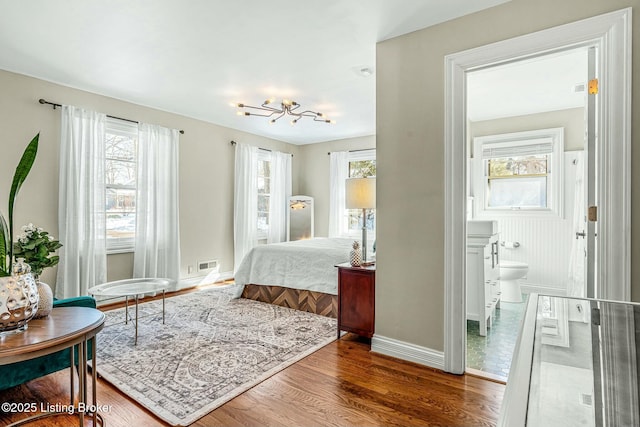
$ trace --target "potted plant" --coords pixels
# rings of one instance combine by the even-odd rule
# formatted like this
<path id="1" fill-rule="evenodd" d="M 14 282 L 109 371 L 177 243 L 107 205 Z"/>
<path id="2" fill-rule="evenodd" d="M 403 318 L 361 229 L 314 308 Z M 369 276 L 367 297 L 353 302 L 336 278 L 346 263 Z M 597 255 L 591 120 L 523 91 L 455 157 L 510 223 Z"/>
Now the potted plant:
<path id="1" fill-rule="evenodd" d="M 0 212 L 0 334 L 25 331 L 27 322 L 33 318 L 37 311 L 38 301 L 38 296 L 36 284 L 32 275 L 23 271 L 14 271 L 13 218 L 13 209 L 17 195 L 30 170 L 34 163 L 38 148 L 39 134 L 37 134 L 27 146 L 15 170 L 9 196 L 8 211 L 8 225 L 3 215 Z"/>
<path id="2" fill-rule="evenodd" d="M 59 261 L 59 256 L 49 256 L 63 245 L 59 241 L 41 228 L 30 223 L 22 228 L 24 234 L 20 235 L 14 245 L 14 255 L 16 259 L 22 258 L 31 268 L 31 272 L 37 281 L 45 268 L 57 265 Z"/>
<path id="3" fill-rule="evenodd" d="M 59 261 L 59 256 L 55 255 L 49 256 L 62 246 L 59 241 L 41 228 L 30 223 L 22 228 L 23 234 L 19 236 L 14 244 L 14 255 L 16 259 L 22 260 L 28 264 L 36 282 L 38 290 L 39 298 L 38 310 L 35 317 L 38 318 L 47 316 L 51 311 L 53 307 L 53 294 L 51 289 L 48 284 L 40 281 L 40 276 L 45 268 L 57 265 Z"/>

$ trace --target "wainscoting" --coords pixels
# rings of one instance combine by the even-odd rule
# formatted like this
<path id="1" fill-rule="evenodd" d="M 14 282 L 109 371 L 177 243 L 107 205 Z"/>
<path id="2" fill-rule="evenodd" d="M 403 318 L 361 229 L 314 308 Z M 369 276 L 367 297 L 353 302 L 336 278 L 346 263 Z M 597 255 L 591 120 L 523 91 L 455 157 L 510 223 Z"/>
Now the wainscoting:
<path id="1" fill-rule="evenodd" d="M 564 191 L 564 210 L 562 218 L 555 217 L 513 216 L 490 218 L 497 220 L 500 233 L 500 241 L 520 242 L 520 247 L 512 249 L 501 247 L 501 259 L 506 260 L 525 262 L 529 264 L 529 271 L 527 276 L 522 280 L 523 284 L 527 284 L 527 292 L 551 293 L 563 295 L 566 288 L 572 243 L 576 237 L 573 222 L 575 178 L 576 170 L 572 163 L 576 156 L 576 152 L 565 152 L 564 167 L 565 180 Z"/>

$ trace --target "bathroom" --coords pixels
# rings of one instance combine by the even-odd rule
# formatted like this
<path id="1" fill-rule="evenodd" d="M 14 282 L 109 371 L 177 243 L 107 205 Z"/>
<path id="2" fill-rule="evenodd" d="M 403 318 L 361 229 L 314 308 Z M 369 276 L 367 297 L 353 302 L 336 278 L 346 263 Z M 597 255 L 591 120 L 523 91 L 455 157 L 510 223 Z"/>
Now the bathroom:
<path id="1" fill-rule="evenodd" d="M 504 381 L 508 375 L 511 357 L 527 295 L 533 294 L 585 296 L 585 252 L 586 202 L 586 116 L 588 53 L 586 47 L 572 50 L 493 67 L 468 73 L 467 128 L 468 141 L 467 200 L 467 220 L 496 220 L 501 298 L 487 321 L 488 327 L 486 337 L 479 333 L 478 322 L 467 320 L 467 367 L 470 372 Z"/>

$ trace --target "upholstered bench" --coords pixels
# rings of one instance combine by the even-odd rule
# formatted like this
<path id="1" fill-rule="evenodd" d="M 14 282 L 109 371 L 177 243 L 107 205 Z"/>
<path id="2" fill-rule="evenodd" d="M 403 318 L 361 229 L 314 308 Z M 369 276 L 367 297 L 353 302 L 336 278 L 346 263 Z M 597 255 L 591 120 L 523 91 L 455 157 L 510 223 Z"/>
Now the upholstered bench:
<path id="1" fill-rule="evenodd" d="M 39 358 L 7 365 L 0 365 L 0 390 L 8 389 L 39 377 L 70 367 L 70 350 L 66 349 Z M 54 300 L 53 307 L 83 307 L 96 308 L 96 302 L 94 298 L 87 296 L 77 297 L 59 300 Z M 74 359 L 77 366 L 78 363 L 77 349 L 76 347 Z M 89 360 L 92 353 L 91 348 L 88 350 Z"/>

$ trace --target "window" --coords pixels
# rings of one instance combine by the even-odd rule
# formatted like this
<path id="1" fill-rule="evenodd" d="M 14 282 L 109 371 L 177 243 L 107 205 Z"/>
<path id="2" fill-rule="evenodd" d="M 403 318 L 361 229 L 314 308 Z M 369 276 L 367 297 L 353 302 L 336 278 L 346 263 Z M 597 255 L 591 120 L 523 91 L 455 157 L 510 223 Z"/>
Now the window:
<path id="1" fill-rule="evenodd" d="M 488 186 L 487 191 L 488 195 L 487 208 L 511 209 L 534 208 L 548 209 L 547 196 L 547 190 L 549 178 L 548 169 L 550 155 L 530 155 L 528 156 L 518 156 L 495 158 L 487 160 L 488 172 L 487 176 Z"/>
<path id="2" fill-rule="evenodd" d="M 559 128 L 474 138 L 474 167 L 476 171 L 473 186 L 474 195 L 477 200 L 476 211 L 477 216 L 509 214 L 562 215 L 562 175 L 563 129 Z"/>
<path id="3" fill-rule="evenodd" d="M 349 169 L 349 178 L 364 178 L 376 176 L 376 154 L 375 150 L 365 150 L 361 151 L 350 152 L 348 165 Z M 362 219 L 362 209 L 348 209 L 348 213 L 347 228 L 348 226 L 347 234 L 356 237 L 361 235 L 363 217 Z M 366 211 L 366 224 L 367 230 L 375 233 L 375 210 L 370 209 Z"/>
<path id="4" fill-rule="evenodd" d="M 257 221 L 258 239 L 262 240 L 268 238 L 269 226 L 270 222 L 269 217 L 269 212 L 271 189 L 271 164 L 269 154 L 271 153 L 260 150 L 258 157 L 258 171 L 257 175 L 258 183 L 258 216 Z"/>
<path id="5" fill-rule="evenodd" d="M 138 130 L 136 124 L 109 118 L 106 123 L 105 148 L 105 176 L 106 198 L 106 224 L 107 250 L 111 253 L 131 251 L 133 249 L 136 224 L 137 158 L 137 146 Z"/>

